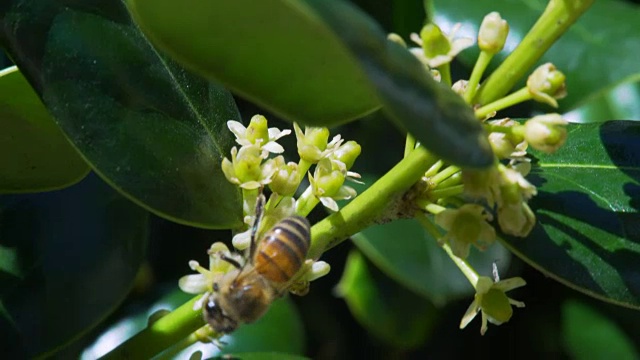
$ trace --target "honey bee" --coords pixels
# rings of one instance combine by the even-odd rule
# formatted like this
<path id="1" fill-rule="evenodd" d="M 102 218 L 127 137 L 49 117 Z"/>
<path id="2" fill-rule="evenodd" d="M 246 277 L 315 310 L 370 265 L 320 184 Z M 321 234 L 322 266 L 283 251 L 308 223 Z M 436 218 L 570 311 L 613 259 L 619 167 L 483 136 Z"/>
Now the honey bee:
<path id="1" fill-rule="evenodd" d="M 212 293 L 203 306 L 203 317 L 218 334 L 232 333 L 241 323 L 250 323 L 259 319 L 267 310 L 274 300 L 284 295 L 293 277 L 300 269 L 304 263 L 310 244 L 310 224 L 306 218 L 299 216 L 293 216 L 285 218 L 274 225 L 262 238 L 258 243 L 256 239 L 264 204 L 264 197 L 260 194 L 256 209 L 256 217 L 252 226 L 248 262 L 242 265 L 233 259 L 222 255 L 222 259 L 233 265 L 235 269 L 227 273 L 220 279 L 212 284 Z"/>

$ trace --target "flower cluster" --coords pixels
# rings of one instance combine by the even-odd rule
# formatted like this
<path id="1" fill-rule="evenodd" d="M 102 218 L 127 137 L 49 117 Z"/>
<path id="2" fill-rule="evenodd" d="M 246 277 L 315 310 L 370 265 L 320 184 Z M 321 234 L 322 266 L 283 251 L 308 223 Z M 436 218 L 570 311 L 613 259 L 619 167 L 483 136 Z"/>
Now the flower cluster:
<path id="1" fill-rule="evenodd" d="M 412 197 L 417 207 L 427 214 L 434 214 L 433 220 L 445 233 L 436 235 L 440 244 L 446 246 L 451 255 L 464 261 L 472 245 L 481 250 L 485 249 L 496 240 L 496 231 L 491 221 L 496 220 L 500 230 L 506 234 L 519 237 L 526 237 L 536 224 L 536 217 L 527 202 L 537 193 L 536 187 L 525 179 L 531 169 L 531 162 L 526 152 L 531 148 L 546 153 L 553 153 L 563 145 L 567 137 L 566 122 L 560 115 L 553 113 L 536 116 L 524 122 L 516 121 L 508 118 L 494 119 L 498 111 L 523 101 L 532 100 L 557 108 L 557 100 L 566 96 L 565 75 L 549 63 L 541 65 L 531 73 L 524 87 L 488 104 L 478 104 L 475 100 L 482 76 L 491 58 L 502 50 L 506 42 L 509 29 L 508 23 L 494 12 L 485 17 L 479 30 L 477 39 L 480 54 L 469 80 L 460 80 L 453 83 L 450 75 L 449 64 L 455 56 L 474 42 L 469 38 L 456 38 L 455 33 L 461 28 L 458 23 L 447 36 L 436 24 L 426 24 L 419 34 L 412 34 L 411 39 L 420 47 L 409 49 L 422 63 L 436 81 L 446 83 L 474 109 L 476 117 L 484 125 L 496 159 L 493 166 L 484 170 L 461 169 L 456 166 L 439 161 L 426 172 L 420 184 L 413 186 L 418 195 Z M 476 298 L 463 320 L 462 327 L 468 323 L 478 311 L 482 310 L 483 318 L 482 334 L 486 331 L 487 321 L 499 324 L 508 320 L 511 314 L 511 306 L 503 307 L 497 312 L 492 310 L 495 304 L 521 304 L 507 299 L 503 292 L 512 288 L 524 285 L 524 280 L 493 283 L 490 278 L 480 278 L 479 282 L 472 281 L 477 291 Z M 388 39 L 405 45 L 395 33 Z"/>
<path id="2" fill-rule="evenodd" d="M 344 183 L 348 180 L 355 181 L 361 177 L 350 170 L 361 151 L 360 145 L 354 141 L 344 141 L 339 134 L 329 141 L 329 131 L 325 128 L 306 127 L 304 131 L 294 123 L 299 162 L 287 162 L 283 156 L 284 148 L 277 142 L 282 137 L 291 134 L 291 130 L 281 130 L 268 127 L 267 119 L 261 115 L 254 115 L 247 128 L 237 121 L 228 121 L 227 126 L 236 138 L 237 147 L 231 148 L 231 159 L 223 158 L 222 171 L 229 182 L 238 186 L 242 191 L 243 198 L 244 228 L 237 231 L 232 240 L 234 252 L 221 242 L 214 243 L 209 250 L 209 269 L 205 268 L 195 261 L 190 262 L 191 269 L 199 273 L 185 276 L 179 280 L 179 287 L 187 293 L 204 294 L 193 308 L 200 308 L 211 293 L 213 284 L 238 266 L 244 266 L 248 259 L 236 251 L 243 251 L 281 220 L 295 214 L 305 216 L 319 203 L 333 211 L 339 211 L 336 200 L 349 199 L 357 195 L 355 190 Z M 309 282 L 327 274 L 330 266 L 325 262 L 307 259 L 288 287 L 288 291 L 301 296 L 308 291 Z M 295 198 L 298 189 L 305 178 L 307 172 L 309 184 L 299 197 Z M 268 188 L 271 193 L 267 201 L 263 204 L 264 188 Z M 258 214 L 256 207 L 259 202 L 261 210 Z M 314 166 L 313 172 L 309 171 Z"/>

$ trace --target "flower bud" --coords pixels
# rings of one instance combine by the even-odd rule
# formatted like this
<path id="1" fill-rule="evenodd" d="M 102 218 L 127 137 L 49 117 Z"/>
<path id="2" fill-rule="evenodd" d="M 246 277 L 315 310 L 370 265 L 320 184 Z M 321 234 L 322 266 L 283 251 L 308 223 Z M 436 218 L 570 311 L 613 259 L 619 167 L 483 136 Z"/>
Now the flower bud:
<path id="1" fill-rule="evenodd" d="M 269 186 L 272 191 L 283 196 L 292 196 L 298 188 L 300 180 L 300 177 L 298 173 L 298 166 L 296 163 L 292 162 L 285 164 L 283 156 L 279 156 L 274 159 L 276 170 Z"/>
<path id="2" fill-rule="evenodd" d="M 497 213 L 498 215 L 498 222 L 502 231 L 507 234 L 520 237 L 526 237 L 531 231 L 536 223 L 536 219 L 535 215 L 530 208 L 527 203 L 523 201 L 517 202 L 505 202 L 498 205 Z"/>
<path id="3" fill-rule="evenodd" d="M 346 178 L 344 172 L 334 166 L 332 161 L 328 159 L 323 159 L 318 163 L 314 172 L 313 181 L 313 186 L 314 194 L 318 197 L 331 197 L 337 194 L 344 183 Z"/>
<path id="4" fill-rule="evenodd" d="M 493 126 L 495 126 L 511 128 L 511 131 L 500 132 L 496 131 L 490 133 L 488 138 L 494 152 L 499 159 L 514 158 L 523 158 L 526 154 L 526 150 L 528 145 L 524 138 L 523 134 L 518 130 L 524 126 L 508 118 L 489 121 L 487 123 Z"/>
<path id="5" fill-rule="evenodd" d="M 456 81 L 452 86 L 452 90 L 456 93 L 461 96 L 463 96 L 466 91 L 468 83 L 468 81 L 466 80 L 461 80 L 463 79 Z"/>
<path id="6" fill-rule="evenodd" d="M 260 115 L 254 115 L 251 120 L 245 134 L 247 140 L 249 140 L 252 144 L 256 144 L 259 142 L 260 145 L 264 145 L 269 142 L 268 125 L 267 120 L 264 116 Z"/>
<path id="7" fill-rule="evenodd" d="M 509 30 L 509 26 L 505 19 L 504 21 L 498 12 L 492 12 L 485 16 L 479 30 L 478 39 L 478 45 L 482 52 L 483 51 L 493 55 L 497 53 L 503 49 Z"/>
<path id="8" fill-rule="evenodd" d="M 355 161 L 361 152 L 361 146 L 355 141 L 348 141 L 339 147 L 332 153 L 331 158 L 340 161 L 345 164 L 347 170 L 351 169 Z"/>
<path id="9" fill-rule="evenodd" d="M 482 206 L 474 204 L 466 204 L 457 209 L 447 209 L 437 214 L 435 218 L 436 224 L 447 230 L 447 234 L 443 237 L 442 241 L 448 241 L 454 254 L 461 258 L 466 258 L 469 253 L 470 245 L 473 244 L 483 250 L 495 240 L 495 231 L 491 225 L 485 221 L 491 219 L 491 217 Z"/>
<path id="10" fill-rule="evenodd" d="M 441 82 L 441 78 L 442 79 L 440 71 L 439 71 L 436 69 L 431 69 L 429 72 L 433 78 L 436 82 Z"/>
<path id="11" fill-rule="evenodd" d="M 495 166 L 487 170 L 480 170 L 464 169 L 462 172 L 462 179 L 464 186 L 464 190 L 465 194 L 473 198 L 480 199 L 485 199 L 490 206 L 494 206 L 496 194 L 498 190 L 496 190 L 499 173 Z"/>
<path id="12" fill-rule="evenodd" d="M 329 136 L 329 129 L 322 127 L 305 127 L 304 134 L 298 125 L 294 122 L 294 127 L 297 139 L 297 145 L 299 156 L 306 161 L 313 163 L 317 163 L 322 157 L 322 153 L 327 147 Z"/>
<path id="13" fill-rule="evenodd" d="M 566 125 L 569 123 L 558 114 L 546 114 L 544 115 L 536 116 L 527 121 L 524 126 L 524 136 L 527 142 L 535 149 L 548 153 L 552 153 L 562 146 L 566 140 L 567 134 Z"/>
<path id="14" fill-rule="evenodd" d="M 565 75 L 556 69 L 554 65 L 549 62 L 538 67 L 529 77 L 527 81 L 527 87 L 533 99 L 539 102 L 546 103 L 554 107 L 558 107 L 556 99 L 560 99 L 566 96 Z"/>
<path id="15" fill-rule="evenodd" d="M 405 48 L 407 48 L 407 44 L 406 43 L 402 38 L 402 37 L 395 33 L 389 33 L 387 37 L 388 40 L 398 44 Z"/>
<path id="16" fill-rule="evenodd" d="M 234 166 L 234 172 L 241 183 L 252 181 L 260 181 L 262 173 L 260 167 L 262 160 L 261 151 L 259 147 L 255 146 L 244 146 L 239 149 Z"/>
<path id="17" fill-rule="evenodd" d="M 429 59 L 432 59 L 440 55 L 447 55 L 451 49 L 451 44 L 449 39 L 444 35 L 439 27 L 436 24 L 430 23 L 423 27 L 420 33 L 420 38 L 422 39 L 424 55 Z"/>

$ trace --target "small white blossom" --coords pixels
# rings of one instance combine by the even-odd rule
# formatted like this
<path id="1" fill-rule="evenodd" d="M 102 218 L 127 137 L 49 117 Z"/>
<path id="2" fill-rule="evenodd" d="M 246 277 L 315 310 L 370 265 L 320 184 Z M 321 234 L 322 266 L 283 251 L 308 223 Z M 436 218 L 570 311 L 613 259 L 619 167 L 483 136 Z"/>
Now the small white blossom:
<path id="1" fill-rule="evenodd" d="M 284 152 L 284 148 L 280 144 L 276 143 L 278 139 L 291 133 L 291 130 L 287 129 L 281 131 L 277 128 L 273 127 L 267 129 L 267 121 L 262 115 L 255 115 L 252 119 L 248 128 L 237 121 L 231 120 L 226 123 L 230 131 L 235 135 L 237 143 L 242 146 L 251 145 L 258 145 L 262 150 L 273 153 L 280 153 Z"/>

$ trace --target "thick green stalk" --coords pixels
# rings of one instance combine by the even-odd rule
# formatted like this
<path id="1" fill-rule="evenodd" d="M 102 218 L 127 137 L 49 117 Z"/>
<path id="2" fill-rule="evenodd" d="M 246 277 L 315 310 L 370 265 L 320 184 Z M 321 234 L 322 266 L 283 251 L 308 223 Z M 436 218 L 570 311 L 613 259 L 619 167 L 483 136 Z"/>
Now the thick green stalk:
<path id="1" fill-rule="evenodd" d="M 595 0 L 550 0 L 544 12 L 518 46 L 480 87 L 473 103 L 487 104 L 496 100 L 503 96 L 520 80 L 551 46 L 592 4 Z"/>
<path id="2" fill-rule="evenodd" d="M 322 253 L 372 224 L 387 208 L 391 204 L 419 180 L 424 174 L 438 159 L 421 146 L 413 151 L 386 174 L 373 184 L 366 191 L 359 195 L 341 210 L 329 216 L 312 227 L 312 240 L 308 258 L 315 259 L 319 258 Z"/>
<path id="3" fill-rule="evenodd" d="M 163 351 L 170 346 L 188 336 L 203 325 L 202 312 L 193 310 L 194 302 L 201 296 L 197 296 L 191 300 L 155 322 L 136 335 L 120 345 L 115 349 L 107 354 L 102 359 L 148 359 Z"/>

